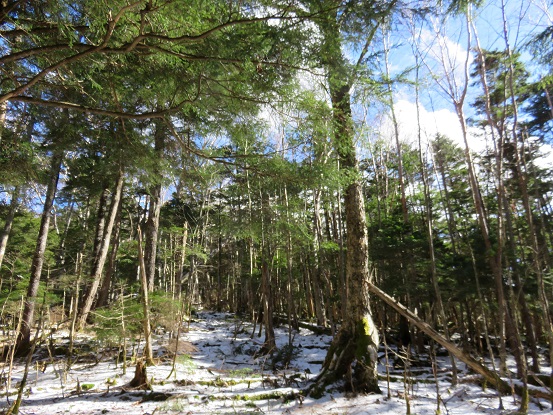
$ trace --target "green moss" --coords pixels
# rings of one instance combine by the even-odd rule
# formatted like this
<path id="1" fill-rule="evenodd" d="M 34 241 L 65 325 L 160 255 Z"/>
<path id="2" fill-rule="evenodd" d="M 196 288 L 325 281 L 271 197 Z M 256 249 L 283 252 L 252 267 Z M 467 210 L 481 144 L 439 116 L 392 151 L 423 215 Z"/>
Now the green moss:
<path id="1" fill-rule="evenodd" d="M 369 347 L 372 346 L 372 338 L 371 334 L 372 330 L 370 319 L 364 316 L 357 324 L 357 342 L 355 354 L 357 360 L 364 362 L 369 354 Z"/>
<path id="2" fill-rule="evenodd" d="M 234 380 L 230 379 L 231 380 L 226 380 L 219 378 L 217 378 L 217 379 L 209 381 L 201 381 L 195 382 L 198 384 L 203 386 L 222 387 L 234 386 L 234 385 L 238 384 L 238 382 Z"/>
<path id="3" fill-rule="evenodd" d="M 239 377 L 244 378 L 250 376 L 255 376 L 255 374 L 253 374 L 253 369 L 249 368 L 240 368 L 242 369 L 238 369 L 229 371 L 229 375 L 232 377 Z"/>
<path id="4" fill-rule="evenodd" d="M 250 401 L 268 400 L 283 399 L 284 401 L 288 401 L 297 398 L 301 393 L 284 393 L 276 391 L 265 393 L 260 394 L 246 395 L 234 395 L 233 400 Z"/>

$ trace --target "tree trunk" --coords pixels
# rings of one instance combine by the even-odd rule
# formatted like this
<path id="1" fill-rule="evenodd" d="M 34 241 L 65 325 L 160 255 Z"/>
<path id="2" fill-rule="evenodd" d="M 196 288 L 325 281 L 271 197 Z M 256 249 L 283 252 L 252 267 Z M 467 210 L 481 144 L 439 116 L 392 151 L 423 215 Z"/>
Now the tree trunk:
<path id="1" fill-rule="evenodd" d="M 112 248 L 109 256 L 107 269 L 98 294 L 98 298 L 95 307 L 103 307 L 107 305 L 109 301 L 109 297 L 112 278 L 115 272 L 117 255 L 120 241 L 121 221 L 121 212 L 122 204 L 120 201 L 118 208 L 116 219 Z"/>
<path id="2" fill-rule="evenodd" d="M 91 269 L 95 268 L 98 261 L 99 261 L 102 244 L 104 239 L 106 223 L 107 206 L 109 194 L 109 185 L 106 183 L 104 183 L 104 187 L 100 196 L 97 213 L 95 234 L 93 246 L 93 254 L 91 258 Z"/>
<path id="3" fill-rule="evenodd" d="M 122 170 L 120 171 L 117 180 L 115 189 L 112 197 L 109 216 L 107 225 L 105 229 L 103 237 L 98 250 L 98 259 L 94 262 L 94 266 L 91 273 L 92 284 L 89 289 L 80 314 L 77 329 L 80 330 L 85 326 L 88 315 L 91 309 L 97 293 L 100 284 L 102 279 L 103 270 L 109 249 L 111 237 L 118 209 L 122 194 L 124 179 Z"/>
<path id="4" fill-rule="evenodd" d="M 549 358 L 553 365 L 553 319 L 550 313 L 549 301 L 545 284 L 543 272 L 543 266 L 540 253 L 549 248 L 540 246 L 535 228 L 533 222 L 533 214 L 528 191 L 526 175 L 523 169 L 524 160 L 520 154 L 523 153 L 524 143 L 521 139 L 523 147 L 519 153 L 518 147 L 518 106 L 515 94 L 515 70 L 513 64 L 513 58 L 507 31 L 507 23 L 505 3 L 502 1 L 503 33 L 503 37 L 508 55 L 509 71 L 509 75 L 507 83 L 513 111 L 513 122 L 512 133 L 515 146 L 516 164 L 515 162 L 519 185 L 522 195 L 524 208 L 529 232 L 530 246 L 532 246 L 534 269 L 537 277 L 538 293 L 539 300 L 544 311 L 544 317 L 548 334 Z M 550 382 L 549 387 L 553 389 L 553 371 L 550 377 Z M 518 346 L 522 353 L 523 348 L 519 341 Z M 525 360 L 522 364 L 524 370 L 527 368 Z M 522 380 L 526 383 L 526 372 Z M 550 99 L 546 90 L 546 96 Z"/>
<path id="5" fill-rule="evenodd" d="M 5 221 L 4 227 L 0 235 L 0 267 L 2 266 L 3 260 L 5 253 L 14 218 L 18 208 L 19 204 L 19 198 L 20 188 L 16 185 L 12 193 L 8 214 Z M 1 129 L 1 122 L 0 127 Z"/>
<path id="6" fill-rule="evenodd" d="M 320 374 L 310 392 L 314 397 L 323 393 L 326 385 L 340 381 L 344 381 L 345 390 L 362 393 L 379 392 L 377 370 L 378 333 L 370 312 L 368 287 L 371 279 L 369 271 L 368 240 L 363 193 L 359 173 L 355 147 L 353 125 L 350 102 L 351 75 L 347 71 L 347 66 L 341 50 L 341 37 L 336 10 L 320 23 L 324 38 L 324 52 L 327 60 L 328 80 L 333 113 L 334 132 L 333 143 L 339 157 L 341 170 L 348 179 L 344 195 L 344 206 L 346 218 L 346 278 L 348 285 L 348 293 L 347 316 L 329 349 Z"/>
<path id="7" fill-rule="evenodd" d="M 75 206 L 75 202 L 72 195 L 70 201 L 65 227 L 62 237 L 61 237 L 58 250 L 59 250 L 56 260 L 56 267 L 59 273 L 65 272 L 66 256 L 67 255 L 66 248 L 66 244 L 70 228 L 71 228 L 72 220 Z"/>
<path id="8" fill-rule="evenodd" d="M 149 302 L 149 294 L 147 276 L 145 270 L 145 266 L 142 243 L 142 233 L 139 226 L 137 230 L 138 236 L 138 256 L 139 262 L 142 297 L 143 313 L 143 328 L 145 343 L 143 353 L 143 357 L 147 365 L 151 365 L 154 364 L 153 359 L 153 351 L 151 341 L 151 328 Z"/>
<path id="9" fill-rule="evenodd" d="M 394 135 L 398 158 L 398 171 L 401 196 L 401 201 L 403 220 L 405 224 L 409 224 L 409 217 L 406 198 L 405 185 L 405 178 L 403 164 L 403 155 L 401 143 L 400 141 L 399 126 L 396 116 L 393 94 L 391 77 L 390 76 L 388 57 L 389 46 L 386 37 L 384 37 L 384 45 L 385 51 L 384 56 L 386 73 L 387 83 L 387 91 L 389 100 L 388 104 L 390 109 L 391 119 L 393 127 Z"/>
<path id="10" fill-rule="evenodd" d="M 263 314 L 263 322 L 265 326 L 265 339 L 262 350 L 265 353 L 273 353 L 276 349 L 276 344 L 273 321 L 273 301 L 271 277 L 267 259 L 264 257 L 262 264 L 262 280 Z"/>
<path id="11" fill-rule="evenodd" d="M 157 249 L 157 244 L 159 228 L 159 224 L 161 204 L 161 185 L 156 185 L 151 189 L 150 193 L 148 213 L 148 218 L 145 225 L 145 249 L 144 256 L 148 285 L 148 289 L 151 293 L 154 289 Z"/>
<path id="12" fill-rule="evenodd" d="M 31 345 L 30 341 L 31 329 L 33 322 L 36 297 L 37 296 L 47 243 L 51 213 L 57 188 L 60 170 L 64 155 L 62 150 L 56 149 L 52 156 L 46 194 L 43 209 L 37 242 L 32 262 L 29 282 L 22 317 L 21 328 L 18 334 L 16 342 L 16 352 L 18 356 L 24 356 L 29 350 Z"/>
<path id="13" fill-rule="evenodd" d="M 148 283 L 148 289 L 151 293 L 154 289 L 158 238 L 161 203 L 161 192 L 162 188 L 161 184 L 162 172 L 156 163 L 154 170 L 154 184 L 150 187 L 149 196 L 148 216 L 145 228 L 145 245 L 144 258 Z M 154 151 L 155 155 L 158 159 L 157 163 L 163 159 L 163 155 L 165 143 L 165 131 L 160 124 L 156 124 L 154 140 Z"/>
<path id="14" fill-rule="evenodd" d="M 499 316 L 501 320 L 500 329 L 504 328 L 504 332 L 501 332 L 501 358 L 503 367 L 506 358 L 505 335 L 511 346 L 517 365 L 517 371 L 520 377 L 526 379 L 526 363 L 515 317 L 512 311 L 508 306 L 504 290 L 502 263 L 504 246 L 504 232 L 505 212 L 508 207 L 504 206 L 505 193 L 503 165 L 505 142 L 505 131 L 502 123 L 497 123 L 492 114 L 490 94 L 486 74 L 486 63 L 480 48 L 478 36 L 475 36 L 478 52 L 477 57 L 479 61 L 480 79 L 484 90 L 485 100 L 485 110 L 495 147 L 495 159 L 496 163 L 495 172 L 497 183 L 497 240 L 494 248 L 490 240 L 488 220 L 484 213 L 484 207 L 476 206 L 480 221 L 482 233 L 491 268 L 495 282 Z M 483 206 L 481 198 L 477 202 Z M 474 174 L 473 170 L 468 171 Z M 468 144 L 466 146 L 468 153 Z"/>
<path id="15" fill-rule="evenodd" d="M 6 114 L 7 110 L 7 102 L 5 101 L 0 103 L 0 140 L 1 142 L 4 127 L 5 127 Z"/>
<path id="16" fill-rule="evenodd" d="M 286 235 L 287 240 L 286 247 L 287 279 L 286 288 L 287 309 L 286 307 L 289 330 L 289 346 L 292 347 L 293 343 L 292 328 L 297 329 L 299 328 L 297 319 L 295 312 L 294 297 L 292 291 L 293 269 L 292 235 L 289 228 Z M 284 185 L 284 197 L 286 209 L 286 219 L 289 224 L 290 222 L 289 202 L 288 200 L 287 187 Z"/>
<path id="17" fill-rule="evenodd" d="M 323 292 L 321 285 L 321 271 L 323 266 L 323 259 L 321 245 L 323 241 L 322 226 L 322 222 L 320 212 L 320 196 L 321 192 L 319 188 L 313 191 L 313 222 L 315 237 L 314 243 L 315 245 L 313 252 L 313 260 L 311 278 L 315 309 L 317 320 L 317 324 L 323 326 L 327 326 L 327 317 L 325 313 Z"/>
<path id="18" fill-rule="evenodd" d="M 149 381 L 147 376 L 147 372 L 145 363 L 141 360 L 137 360 L 134 377 L 129 383 L 129 387 L 136 389 L 148 390 L 152 389 Z"/>

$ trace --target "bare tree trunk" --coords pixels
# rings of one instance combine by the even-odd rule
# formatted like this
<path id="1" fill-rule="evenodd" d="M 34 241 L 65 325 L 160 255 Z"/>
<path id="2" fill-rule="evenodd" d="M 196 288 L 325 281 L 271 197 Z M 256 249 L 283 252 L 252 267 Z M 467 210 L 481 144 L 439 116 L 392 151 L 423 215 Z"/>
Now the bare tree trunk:
<path id="1" fill-rule="evenodd" d="M 276 349 L 276 342 L 273 321 L 273 292 L 271 280 L 271 276 L 268 263 L 265 257 L 262 262 L 262 280 L 263 314 L 263 322 L 265 326 L 265 340 L 262 349 L 264 353 L 273 353 Z"/>
<path id="2" fill-rule="evenodd" d="M 461 79 L 456 79 L 453 71 L 448 66 L 447 48 L 443 44 L 440 50 L 441 54 L 439 58 L 444 70 L 444 77 L 435 77 L 438 84 L 452 101 L 461 127 L 464 144 L 465 161 L 467 166 L 469 182 L 479 225 L 484 242 L 486 253 L 495 284 L 498 307 L 500 336 L 500 357 L 502 361 L 502 369 L 506 368 L 506 352 L 505 335 L 506 329 L 512 327 L 510 313 L 507 307 L 505 298 L 501 265 L 502 251 L 502 240 L 497 245 L 497 250 L 492 246 L 487 214 L 475 171 L 468 139 L 467 126 L 464 111 L 464 106 L 469 84 L 469 66 L 472 37 L 471 26 L 471 10 L 470 4 L 465 13 L 466 21 L 467 49 Z M 438 32 L 438 38 L 443 40 L 443 35 Z M 502 232 L 498 230 L 498 236 L 502 238 Z M 427 64 L 423 57 L 423 63 Z M 501 219 L 501 214 L 497 217 Z"/>
<path id="3" fill-rule="evenodd" d="M 77 328 L 79 330 L 85 326 L 88 315 L 91 309 L 97 293 L 100 284 L 102 279 L 103 270 L 108 254 L 113 228 L 121 200 L 124 181 L 123 171 L 120 171 L 117 180 L 114 192 L 112 196 L 109 216 L 107 225 L 104 232 L 103 237 L 98 250 L 98 260 L 94 262 L 94 266 L 91 273 L 92 284 L 89 289 L 80 313 L 78 321 Z"/>
<path id="4" fill-rule="evenodd" d="M 109 256 L 107 269 L 98 294 L 98 298 L 95 307 L 102 307 L 107 305 L 108 303 L 112 278 L 115 272 L 116 262 L 120 240 L 121 222 L 121 215 L 122 203 L 120 202 L 118 206 L 118 210 L 116 218 L 115 229 L 113 237 L 113 242 Z"/>
<path id="5" fill-rule="evenodd" d="M 327 326 L 327 320 L 325 312 L 323 293 L 321 287 L 321 269 L 323 266 L 322 261 L 323 261 L 321 249 L 320 247 L 323 239 L 322 230 L 322 224 L 320 210 L 320 196 L 321 192 L 319 188 L 313 191 L 313 223 L 315 236 L 315 246 L 313 252 L 314 258 L 311 275 L 312 289 L 314 299 L 317 324 L 323 326 Z"/>
<path id="6" fill-rule="evenodd" d="M 110 192 L 108 183 L 104 183 L 104 187 L 100 196 L 97 212 L 95 233 L 93 247 L 93 253 L 91 259 L 91 268 L 94 268 L 99 260 L 100 256 L 100 253 L 105 233 L 108 197 Z"/>
<path id="7" fill-rule="evenodd" d="M 302 274 L 303 276 L 303 283 L 305 294 L 306 308 L 306 312 L 309 319 L 315 315 L 315 307 L 313 297 L 312 289 L 310 281 L 311 279 L 310 274 L 311 270 L 308 263 L 308 258 L 303 254 L 302 266 L 303 270 Z"/>
<path id="8" fill-rule="evenodd" d="M 151 191 L 149 202 L 148 214 L 148 218 L 145 225 L 145 250 L 144 255 L 148 285 L 148 289 L 151 293 L 154 289 L 157 249 L 161 203 L 161 185 L 156 185 Z"/>
<path id="9" fill-rule="evenodd" d="M 551 97 L 551 95 L 547 86 L 544 86 L 544 91 L 547 102 L 550 110 L 552 119 L 553 119 L 553 101 Z"/>
<path id="10" fill-rule="evenodd" d="M 181 248 L 179 268 L 179 273 L 176 284 L 177 285 L 176 289 L 178 297 L 180 298 L 182 291 L 182 285 L 184 281 L 184 267 L 187 255 L 188 231 L 188 223 L 184 221 L 183 228 L 183 233 L 181 241 Z"/>
<path id="11" fill-rule="evenodd" d="M 148 289 L 151 293 L 154 290 L 157 250 L 161 202 L 161 196 L 162 184 L 161 186 L 162 173 L 161 169 L 156 166 L 153 174 L 155 182 L 150 188 L 149 195 L 148 217 L 146 222 L 145 231 L 145 247 L 144 256 L 148 285 Z M 165 131 L 161 124 L 156 124 L 154 136 L 154 151 L 156 156 L 161 161 L 163 157 L 165 142 Z"/>
<path id="12" fill-rule="evenodd" d="M 7 106 L 7 102 L 5 101 L 0 103 L 0 141 L 1 143 L 3 131 L 5 125 Z"/>
<path id="13" fill-rule="evenodd" d="M 501 9 L 503 20 L 503 36 L 509 59 L 509 74 L 507 84 L 513 110 L 513 122 L 512 133 L 515 146 L 516 164 L 515 162 L 520 189 L 522 194 L 523 202 L 529 233 L 530 242 L 533 249 L 534 270 L 537 278 L 539 299 L 544 311 L 544 316 L 546 324 L 546 329 L 548 333 L 549 353 L 550 362 L 553 362 L 553 319 L 550 312 L 548 296 L 546 291 L 543 273 L 543 267 L 540 252 L 549 248 L 539 246 L 536 230 L 533 223 L 533 214 L 529 196 L 525 172 L 523 171 L 521 158 L 518 146 L 518 105 L 516 100 L 514 82 L 515 84 L 515 73 L 512 52 L 509 42 L 509 37 L 507 31 L 507 24 L 505 4 L 503 0 Z M 525 359 L 521 364 L 523 372 L 522 376 L 524 384 L 527 388 L 526 369 Z M 518 343 L 519 353 L 523 353 L 523 349 L 518 336 Z M 553 388 L 553 371 L 550 377 L 550 388 Z"/>
<path id="14" fill-rule="evenodd" d="M 504 227 L 506 206 L 504 205 L 505 197 L 504 175 L 503 168 L 505 132 L 504 126 L 499 126 L 492 116 L 490 93 L 486 76 L 486 64 L 485 59 L 480 48 L 478 36 L 474 36 L 477 44 L 480 78 L 484 90 L 485 100 L 485 110 L 488 122 L 490 126 L 495 148 L 495 178 L 497 182 L 497 239 L 495 250 L 492 246 L 489 235 L 484 233 L 490 230 L 486 227 L 483 231 L 484 241 L 490 260 L 490 264 L 494 277 L 500 318 L 502 318 L 505 331 L 501 335 L 509 342 L 517 364 L 517 370 L 519 377 L 526 379 L 526 363 L 515 316 L 513 314 L 516 310 L 511 310 L 508 306 L 504 291 L 502 264 L 505 241 Z M 506 351 L 505 346 L 505 340 L 502 340 L 501 348 L 503 368 Z M 474 30 L 476 35 L 476 30 L 473 25 Z M 495 251 L 495 256 L 491 253 Z"/>
<path id="15" fill-rule="evenodd" d="M 419 79 L 419 64 L 418 57 L 415 53 L 416 63 L 416 99 L 417 133 L 419 149 L 419 158 L 425 204 L 425 211 L 427 232 L 430 257 L 431 276 L 433 289 L 435 294 L 439 319 L 443 327 L 447 341 L 450 341 L 450 335 L 448 325 L 448 320 L 446 316 L 438 281 L 433 235 L 433 226 L 432 203 L 430 195 L 430 190 L 428 182 L 428 172 L 426 166 L 425 158 L 423 153 L 419 103 L 419 89 L 418 85 Z M 454 385 L 458 383 L 457 374 L 457 369 L 454 356 L 450 354 L 450 358 L 452 369 L 452 384 Z"/>
<path id="16" fill-rule="evenodd" d="M 457 243 L 458 233 L 456 230 L 455 217 L 452 207 L 448 181 L 446 177 L 444 163 L 445 161 L 440 154 L 439 148 L 433 145 L 434 156 L 435 164 L 434 162 L 435 167 L 436 177 L 439 173 L 443 186 L 443 195 L 442 197 L 445 210 L 447 214 L 447 223 L 452 245 L 452 250 L 454 254 L 458 253 Z"/>
<path id="17" fill-rule="evenodd" d="M 63 150 L 56 149 L 51 159 L 50 170 L 46 193 L 36 247 L 32 262 L 29 284 L 27 290 L 20 332 L 18 334 L 16 342 L 16 352 L 18 356 L 23 356 L 28 352 L 31 346 L 30 338 L 34 315 L 36 297 L 38 292 L 48 237 L 49 225 L 61 167 L 64 156 Z"/>
<path id="18" fill-rule="evenodd" d="M 0 267 L 2 266 L 3 260 L 5 253 L 9 237 L 15 216 L 17 212 L 19 205 L 19 197 L 20 189 L 17 185 L 12 192 L 10 204 L 7 216 L 1 233 L 0 234 Z M 0 127 L 1 129 L 1 122 Z"/>
<path id="19" fill-rule="evenodd" d="M 384 56 L 387 81 L 387 90 L 389 102 L 388 103 L 392 119 L 392 123 L 394 131 L 394 135 L 398 158 L 398 169 L 400 188 L 403 219 L 406 225 L 409 221 L 409 217 L 406 199 L 405 184 L 405 179 L 403 165 L 403 154 L 400 141 L 399 126 L 396 116 L 395 109 L 392 86 L 390 76 L 388 57 L 388 52 L 389 46 L 384 35 L 384 47 L 385 49 Z"/>
<path id="20" fill-rule="evenodd" d="M 59 253 L 56 260 L 56 267 L 59 271 L 64 272 L 64 268 L 66 261 L 66 243 L 69 232 L 71 225 L 74 212 L 75 202 L 72 195 L 68 210 L 69 210 L 67 217 L 63 234 L 60 240 L 59 247 Z"/>
<path id="21" fill-rule="evenodd" d="M 5 254 L 9 237 L 15 216 L 19 207 L 19 201 L 22 191 L 20 184 L 16 184 L 12 192 L 10 204 L 7 216 L 1 233 L 0 234 L 0 268 L 1 268 Z M 3 129 L 5 128 L 5 122 L 7 106 L 7 102 L 0 103 L 0 144 L 2 140 Z M 32 133 L 34 127 L 34 123 L 32 120 L 27 123 L 26 130 L 26 136 L 28 141 L 31 141 Z"/>
<path id="22" fill-rule="evenodd" d="M 271 257 L 271 251 L 268 238 L 268 227 L 271 221 L 270 202 L 270 198 L 267 192 L 261 191 L 262 208 L 262 260 L 261 269 L 262 285 L 261 289 L 262 293 L 263 321 L 265 328 L 265 341 L 262 350 L 265 353 L 273 353 L 276 349 L 276 342 L 273 321 L 273 285 L 271 276 L 271 272 L 269 268 L 269 261 Z"/>
<path id="23" fill-rule="evenodd" d="M 147 365 L 151 365 L 154 364 L 153 359 L 153 351 L 151 341 L 151 325 L 150 320 L 149 297 L 149 293 L 147 277 L 145 270 L 145 266 L 142 243 L 142 232 L 139 226 L 137 229 L 138 237 L 138 253 L 140 272 L 141 288 L 142 292 L 143 318 L 143 328 L 145 341 L 145 345 L 143 353 L 143 357 Z"/>
<path id="24" fill-rule="evenodd" d="M 295 312 L 294 298 L 292 292 L 293 267 L 292 246 L 292 235 L 289 228 L 286 235 L 287 239 L 286 249 L 287 261 L 287 281 L 286 288 L 287 310 L 287 314 L 289 330 L 289 346 L 292 347 L 292 328 L 298 328 L 298 324 Z M 290 222 L 289 202 L 286 185 L 284 187 L 284 197 L 286 209 L 286 216 L 287 222 Z"/>
<path id="25" fill-rule="evenodd" d="M 512 269 L 512 273 L 516 290 L 515 294 L 516 300 L 519 306 L 522 320 L 525 328 L 527 346 L 532 356 L 532 369 L 535 373 L 539 373 L 540 369 L 539 356 L 533 320 L 528 306 L 523 288 L 523 283 L 520 273 L 520 262 L 519 251 L 517 251 L 515 243 L 515 233 L 513 227 L 511 215 L 508 207 L 505 211 L 506 231 L 509 236 L 508 241 L 508 245 L 510 252 L 509 265 Z M 503 195 L 504 199 L 504 206 L 509 206 L 505 195 Z"/>

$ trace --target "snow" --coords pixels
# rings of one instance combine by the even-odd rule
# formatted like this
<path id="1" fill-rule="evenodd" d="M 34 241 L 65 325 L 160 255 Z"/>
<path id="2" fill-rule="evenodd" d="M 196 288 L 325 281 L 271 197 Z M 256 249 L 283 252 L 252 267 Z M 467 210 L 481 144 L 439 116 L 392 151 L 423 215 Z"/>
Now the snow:
<path id="1" fill-rule="evenodd" d="M 190 322 L 189 330 L 180 334 L 176 370 L 170 376 L 176 341 L 165 334 L 154 335 L 154 347 L 157 365 L 147 367 L 148 378 L 152 381 L 153 393 L 126 388 L 134 374 L 134 361 L 130 360 L 134 349 L 129 351 L 127 371 L 123 371 L 122 363 L 116 361 L 117 350 L 109 350 L 98 345 L 98 354 L 91 352 L 86 359 L 78 359 L 64 377 L 65 357 L 38 353 L 28 378 L 20 413 L 41 415 L 64 414 L 289 414 L 346 414 L 350 415 L 373 414 L 394 415 L 407 414 L 406 386 L 411 414 L 436 414 L 438 388 L 441 414 L 495 414 L 516 412 L 519 406 L 518 397 L 504 396 L 502 400 L 505 409 L 501 410 L 499 398 L 495 390 L 480 388 L 474 375 L 464 370 L 464 366 L 458 361 L 460 383 L 452 387 L 448 357 L 437 357 L 437 386 L 430 365 L 413 362 L 408 369 L 409 376 L 404 376 L 404 369 L 393 350 L 389 348 L 390 371 L 389 396 L 387 381 L 385 350 L 381 348 L 379 369 L 381 393 L 351 397 L 332 389 L 320 400 L 296 395 L 318 374 L 332 336 L 314 334 L 305 328 L 293 333 L 293 346 L 290 362 L 286 364 L 286 354 L 289 335 L 287 325 L 275 328 L 279 352 L 271 356 L 258 355 L 263 339 L 251 335 L 254 326 L 229 314 L 202 312 Z M 16 385 L 22 378 L 25 362 L 17 361 L 14 368 L 11 388 L 7 397 L 5 379 L 2 384 L 0 410 L 7 408 L 17 395 Z M 529 414 L 551 413 L 551 406 L 548 402 L 531 399 Z M 67 343 L 67 333 L 57 332 L 54 344 Z M 92 339 L 83 336 L 79 340 L 89 344 Z M 4 367 L 1 374 L 5 378 L 8 368 Z"/>

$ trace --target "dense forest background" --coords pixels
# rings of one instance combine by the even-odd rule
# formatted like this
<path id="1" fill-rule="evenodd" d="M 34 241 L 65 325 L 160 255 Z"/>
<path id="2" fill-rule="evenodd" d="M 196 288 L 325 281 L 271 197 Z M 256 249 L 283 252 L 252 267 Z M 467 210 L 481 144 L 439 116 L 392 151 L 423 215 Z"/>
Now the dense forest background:
<path id="1" fill-rule="evenodd" d="M 348 315 L 348 304 L 357 293 L 348 290 L 345 189 L 354 181 L 362 184 L 372 282 L 469 353 L 496 355 L 504 372 L 508 353 L 515 356 L 519 378 L 540 371 L 540 364 L 552 356 L 553 177 L 547 155 L 553 138 L 553 24 L 550 0 L 425 2 L 421 1 L 216 1 L 7 1 L 0 8 L 0 125 L 0 216 L 3 226 L 0 241 L 0 312 L 4 328 L 18 334 L 4 341 L 28 351 L 35 322 L 127 336 L 142 332 L 145 312 L 154 326 L 174 331 L 185 315 L 200 307 L 241 314 L 263 322 L 270 351 L 272 319 L 307 320 L 335 330 Z M 422 345 L 425 337 L 375 297 L 370 305 L 374 322 L 399 341 Z M 336 80 L 351 105 L 350 122 L 337 123 Z M 343 127 L 352 132 L 354 149 L 343 147 L 336 133 Z M 344 169 L 352 150 L 358 159 Z M 126 316 L 125 325 L 109 317 Z"/>

